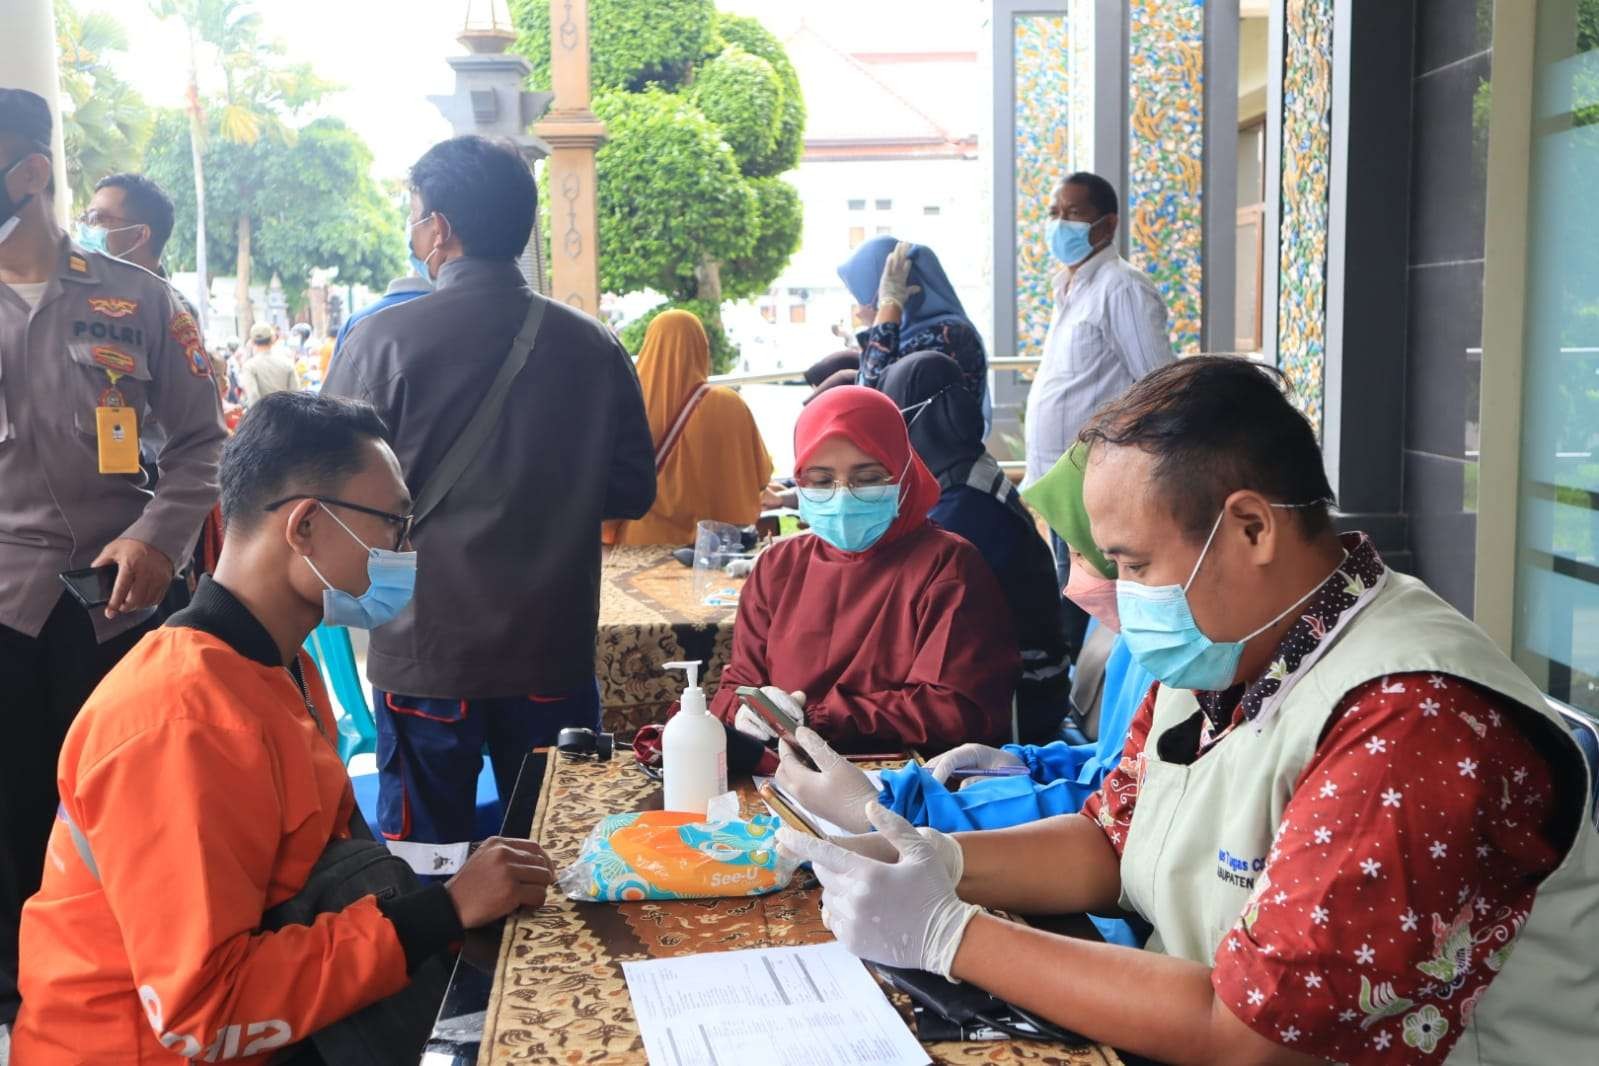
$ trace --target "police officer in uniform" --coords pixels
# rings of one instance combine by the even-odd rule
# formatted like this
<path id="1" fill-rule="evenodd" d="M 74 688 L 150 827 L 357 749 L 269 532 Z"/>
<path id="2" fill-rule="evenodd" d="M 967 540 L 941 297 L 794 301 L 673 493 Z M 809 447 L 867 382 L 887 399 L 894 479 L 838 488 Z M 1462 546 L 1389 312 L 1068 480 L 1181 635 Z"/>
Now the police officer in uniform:
<path id="1" fill-rule="evenodd" d="M 153 612 L 174 576 L 174 560 L 187 560 L 204 518 L 218 498 L 218 462 L 225 435 L 216 383 L 194 319 L 163 280 L 140 267 L 70 242 L 54 218 L 50 112 L 44 99 L 28 91 L 0 88 L 0 510 L 0 876 L 0 1028 L 16 1015 L 17 928 L 22 901 L 38 889 L 56 805 L 55 770 L 61 742 L 81 703 L 109 669 L 155 622 Z M 60 572 L 99 565 L 116 567 L 108 604 L 89 611 L 65 591 Z M 140 470 L 139 435 L 148 422 L 164 430 L 159 484 L 152 494 Z"/>

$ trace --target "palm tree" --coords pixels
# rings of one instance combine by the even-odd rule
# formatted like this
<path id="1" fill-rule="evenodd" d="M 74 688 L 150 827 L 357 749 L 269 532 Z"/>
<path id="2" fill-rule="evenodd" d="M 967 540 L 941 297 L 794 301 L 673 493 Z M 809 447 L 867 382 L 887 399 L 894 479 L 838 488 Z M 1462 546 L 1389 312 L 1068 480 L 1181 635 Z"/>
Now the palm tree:
<path id="1" fill-rule="evenodd" d="M 315 75 L 308 64 L 286 64 L 282 43 L 253 40 L 242 42 L 245 46 L 222 56 L 225 85 L 224 102 L 217 125 L 223 138 L 238 144 L 253 145 L 264 139 L 284 148 L 292 146 L 297 133 L 284 119 L 320 97 L 331 87 Z M 252 271 L 253 217 L 248 210 L 241 210 L 236 221 L 236 317 L 239 336 L 244 336 L 254 319 L 250 291 Z"/>
<path id="2" fill-rule="evenodd" d="M 62 97 L 69 106 L 62 107 L 62 126 L 69 184 L 75 213 L 83 208 L 92 194 L 94 180 L 109 173 L 139 169 L 153 123 L 153 114 L 140 95 L 103 63 L 106 53 L 128 49 L 125 28 L 112 16 L 98 11 L 81 16 L 68 0 L 56 0 L 55 11 Z"/>
<path id="3" fill-rule="evenodd" d="M 249 0 L 149 0 L 149 8 L 155 16 L 164 20 L 176 17 L 184 24 L 188 38 L 189 80 L 186 92 L 196 197 L 196 257 L 199 324 L 203 335 L 208 321 L 209 275 L 207 265 L 204 176 L 202 159 L 205 123 L 199 88 L 200 46 L 203 41 L 224 55 L 248 49 L 259 35 L 260 19 Z"/>
<path id="4" fill-rule="evenodd" d="M 201 43 L 213 50 L 224 87 L 216 127 L 221 138 L 234 144 L 253 145 L 264 137 L 285 146 L 293 143 L 294 132 L 284 118 L 322 96 L 331 86 L 315 76 L 308 64 L 287 64 L 282 44 L 261 38 L 261 19 L 251 0 L 149 0 L 151 11 L 161 18 L 179 17 L 188 29 L 190 68 L 188 109 L 197 206 L 196 265 L 202 279 L 206 278 L 204 181 L 202 155 L 206 124 L 199 85 Z M 246 211 L 237 220 L 236 299 L 236 330 L 243 336 L 254 320 L 249 291 L 251 278 L 252 220 Z"/>

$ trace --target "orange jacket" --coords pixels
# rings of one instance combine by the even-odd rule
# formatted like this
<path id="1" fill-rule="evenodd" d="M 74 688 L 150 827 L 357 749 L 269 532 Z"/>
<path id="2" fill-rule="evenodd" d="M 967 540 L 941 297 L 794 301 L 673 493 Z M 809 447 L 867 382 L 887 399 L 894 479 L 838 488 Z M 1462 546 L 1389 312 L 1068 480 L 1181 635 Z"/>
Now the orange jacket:
<path id="1" fill-rule="evenodd" d="M 273 1051 L 406 986 L 406 959 L 394 926 L 371 896 L 340 912 L 321 915 L 313 925 L 258 932 L 263 911 L 298 892 L 331 836 L 346 837 L 355 797 L 331 741 L 319 733 L 288 670 L 253 662 L 210 634 L 195 629 L 163 628 L 144 638 L 107 677 L 85 705 L 66 738 L 57 773 L 62 807 L 51 839 L 42 889 L 24 905 L 20 937 L 22 1010 L 13 1035 L 12 1062 L 29 1066 L 171 1064 L 182 1054 L 199 1061 L 265 1063 Z M 320 719 L 332 729 L 329 699 L 314 668 L 302 652 L 301 666 Z M 66 818 L 83 832 L 99 877 L 82 858 Z"/>

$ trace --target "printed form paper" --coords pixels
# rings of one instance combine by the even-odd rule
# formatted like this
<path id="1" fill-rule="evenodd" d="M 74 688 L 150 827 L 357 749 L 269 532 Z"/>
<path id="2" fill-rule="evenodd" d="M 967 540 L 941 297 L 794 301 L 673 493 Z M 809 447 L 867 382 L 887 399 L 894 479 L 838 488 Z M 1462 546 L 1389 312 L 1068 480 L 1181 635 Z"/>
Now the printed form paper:
<path id="1" fill-rule="evenodd" d="M 863 964 L 836 942 L 818 945 L 745 950 L 623 963 L 623 970 L 651 1066 L 924 1066 L 931 1061 Z"/>

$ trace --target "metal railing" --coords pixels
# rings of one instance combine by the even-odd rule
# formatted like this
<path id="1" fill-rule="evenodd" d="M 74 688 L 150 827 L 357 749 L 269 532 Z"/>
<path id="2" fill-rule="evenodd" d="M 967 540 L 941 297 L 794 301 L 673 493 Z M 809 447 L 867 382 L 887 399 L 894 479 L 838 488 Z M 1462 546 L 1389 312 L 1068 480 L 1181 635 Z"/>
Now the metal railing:
<path id="1" fill-rule="evenodd" d="M 709 378 L 710 384 L 735 388 L 748 385 L 779 384 L 803 384 L 805 371 L 797 369 L 760 373 L 715 375 Z M 1043 361 L 1036 357 L 1009 357 L 992 357 L 988 362 L 989 369 L 1012 371 L 1034 369 Z M 998 462 L 1001 469 L 1013 475 L 1025 471 L 1026 463 L 1020 460 Z M 1261 352 L 1207 352 L 1201 354 L 1243 357 L 1263 362 Z"/>
<path id="2" fill-rule="evenodd" d="M 763 384 L 798 384 L 803 382 L 804 369 L 797 369 L 758 373 L 714 375 L 708 379 L 712 385 L 735 387 Z M 1042 360 L 1036 357 L 1001 357 L 990 359 L 988 365 L 991 370 L 1024 370 L 1038 367 Z"/>

